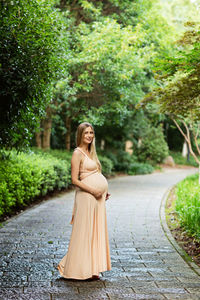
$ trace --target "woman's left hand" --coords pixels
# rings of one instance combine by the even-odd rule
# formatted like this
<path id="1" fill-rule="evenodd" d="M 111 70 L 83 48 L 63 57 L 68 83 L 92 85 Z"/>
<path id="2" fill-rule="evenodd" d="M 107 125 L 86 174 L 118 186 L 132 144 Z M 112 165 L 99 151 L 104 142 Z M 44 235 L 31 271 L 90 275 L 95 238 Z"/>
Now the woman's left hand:
<path id="1" fill-rule="evenodd" d="M 108 200 L 111 194 L 107 193 L 106 196 L 105 200 Z"/>

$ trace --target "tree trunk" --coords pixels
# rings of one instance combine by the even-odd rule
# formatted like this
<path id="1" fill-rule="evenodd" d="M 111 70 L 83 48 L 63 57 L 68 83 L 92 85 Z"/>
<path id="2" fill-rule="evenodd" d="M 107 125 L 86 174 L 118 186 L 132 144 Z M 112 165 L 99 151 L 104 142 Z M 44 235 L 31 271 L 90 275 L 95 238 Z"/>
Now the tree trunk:
<path id="1" fill-rule="evenodd" d="M 178 123 L 175 119 L 172 119 L 183 136 L 184 137 L 187 144 L 189 150 L 192 156 L 193 156 L 199 167 L 199 185 L 200 183 L 200 160 L 193 150 L 192 147 L 191 137 L 189 127 L 184 120 L 182 120 L 182 124 L 183 124 L 186 130 L 186 133 L 182 130 Z"/>
<path id="2" fill-rule="evenodd" d="M 65 123 L 67 131 L 66 134 L 65 140 L 66 150 L 70 150 L 71 146 L 71 120 L 67 115 L 66 118 Z"/>
<path id="3" fill-rule="evenodd" d="M 60 0 L 60 8 L 63 9 L 64 9 L 66 4 L 66 0 Z"/>
<path id="4" fill-rule="evenodd" d="M 184 139 L 184 141 L 182 149 L 182 156 L 186 158 L 187 156 L 187 143 Z"/>
<path id="5" fill-rule="evenodd" d="M 190 159 L 190 151 L 188 143 L 186 143 L 187 147 L 187 160 L 189 163 Z"/>
<path id="6" fill-rule="evenodd" d="M 36 143 L 36 147 L 40 149 L 42 148 L 42 135 L 41 137 L 42 133 L 41 131 L 37 132 L 35 134 Z"/>
<path id="7" fill-rule="evenodd" d="M 46 150 L 46 149 L 50 149 L 50 144 L 51 132 L 52 124 L 51 111 L 50 107 L 47 107 L 46 113 L 46 117 L 44 121 L 43 122 L 43 139 L 42 148 Z"/>

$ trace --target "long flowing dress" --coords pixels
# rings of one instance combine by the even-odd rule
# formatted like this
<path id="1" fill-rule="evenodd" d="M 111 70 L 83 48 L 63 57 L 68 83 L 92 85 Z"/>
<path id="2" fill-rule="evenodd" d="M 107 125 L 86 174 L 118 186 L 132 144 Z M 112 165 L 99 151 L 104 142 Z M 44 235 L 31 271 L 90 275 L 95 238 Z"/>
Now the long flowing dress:
<path id="1" fill-rule="evenodd" d="M 101 198 L 97 199 L 91 194 L 76 187 L 76 193 L 71 223 L 72 225 L 72 231 L 69 245 L 67 253 L 58 264 L 58 269 L 62 277 L 82 280 L 90 278 L 93 276 L 99 276 L 99 273 L 104 271 L 111 270 L 111 266 L 109 245 L 106 212 L 105 202 L 108 186 L 106 178 L 98 171 L 96 162 L 87 156 L 80 148 L 75 148 L 84 154 L 84 159 L 79 174 L 80 180 L 89 186 L 100 189 L 103 193 Z"/>

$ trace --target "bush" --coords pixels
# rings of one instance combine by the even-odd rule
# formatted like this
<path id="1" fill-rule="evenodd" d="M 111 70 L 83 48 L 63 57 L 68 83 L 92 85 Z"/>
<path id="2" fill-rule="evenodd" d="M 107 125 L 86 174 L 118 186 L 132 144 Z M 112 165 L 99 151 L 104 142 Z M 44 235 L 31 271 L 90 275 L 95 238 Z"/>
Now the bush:
<path id="1" fill-rule="evenodd" d="M 46 151 L 35 149 L 34 150 L 35 153 L 39 153 L 45 156 L 47 153 L 47 155 L 50 154 L 50 155 L 62 160 L 67 161 L 70 163 L 70 174 L 71 172 L 71 161 L 72 153 L 68 151 L 64 150 L 50 150 Z M 106 177 L 111 175 L 112 173 L 113 165 L 112 160 L 107 157 L 102 155 L 98 155 L 100 162 L 102 166 L 102 172 Z"/>
<path id="2" fill-rule="evenodd" d="M 114 168 L 115 171 L 119 171 L 128 172 L 128 171 L 130 164 L 136 161 L 136 157 L 132 155 L 131 155 L 125 151 L 121 150 L 119 150 L 115 153 L 114 153 L 111 151 L 106 151 L 105 154 L 108 158 L 112 160 Z"/>
<path id="3" fill-rule="evenodd" d="M 70 178 L 70 162 L 57 159 L 47 154 L 43 155 L 32 153 L 17 153 L 11 150 L 9 158 L 1 161 L 0 166 L 0 180 L 1 184 L 0 199 L 0 215 L 11 212 L 15 208 L 19 208 L 25 206 L 33 201 L 38 195 L 46 195 L 47 193 L 56 189 L 60 190 L 63 188 L 67 188 L 71 181 Z"/>
<path id="4" fill-rule="evenodd" d="M 194 158 L 190 153 L 190 155 L 189 162 L 186 157 L 183 157 L 181 152 L 171 151 L 170 150 L 170 154 L 173 158 L 176 164 L 185 165 L 190 165 L 196 167 L 198 167 L 198 165 Z"/>
<path id="5" fill-rule="evenodd" d="M 131 163 L 128 169 L 128 174 L 130 175 L 145 174 L 152 173 L 154 170 L 153 166 L 149 164 L 144 163 L 134 162 L 135 163 Z"/>
<path id="6" fill-rule="evenodd" d="M 114 170 L 117 171 L 119 171 L 127 173 L 128 175 L 145 174 L 152 173 L 154 169 L 152 165 L 144 163 L 142 163 L 137 161 L 137 157 L 126 152 L 122 150 L 119 150 L 115 153 L 114 153 L 110 150 L 111 151 L 106 150 L 108 151 L 104 152 L 107 158 L 108 156 L 111 161 L 112 161 Z"/>
<path id="7" fill-rule="evenodd" d="M 117 155 L 111 151 L 104 151 L 101 156 L 105 155 L 103 156 L 105 156 L 111 160 L 113 165 L 113 170 L 116 170 L 116 165 L 118 164 Z"/>
<path id="8" fill-rule="evenodd" d="M 176 193 L 177 197 L 176 202 L 176 209 L 181 225 L 182 226 L 191 234 L 195 236 L 199 239 L 200 239 L 200 186 L 198 182 L 198 174 L 196 174 L 186 178 L 177 185 Z"/>
<path id="9" fill-rule="evenodd" d="M 50 155 L 57 158 L 57 159 L 61 159 L 65 161 L 71 162 L 72 153 L 66 150 L 51 150 L 53 149 L 48 150 L 44 150 L 36 148 L 33 148 L 34 153 L 39 154 L 44 156 L 47 155 L 47 156 Z"/>
<path id="10" fill-rule="evenodd" d="M 113 164 L 113 163 L 109 158 L 102 156 L 98 155 L 100 156 L 98 156 L 102 167 L 102 171 L 103 175 L 107 177 L 111 175 L 112 174 Z"/>
<path id="11" fill-rule="evenodd" d="M 29 153 L 18 153 L 15 151 L 1 151 L 0 174 L 0 217 L 13 211 L 12 210 L 21 208 L 29 204 L 34 201 L 36 197 L 45 195 L 54 190 L 60 190 L 63 188 L 67 188 L 71 182 L 71 153 L 66 151 L 54 150 L 45 151 L 34 149 L 34 152 L 30 151 Z M 99 156 L 102 167 L 102 171 L 105 176 L 111 175 L 113 166 L 112 161 L 105 157 Z"/>
<path id="12" fill-rule="evenodd" d="M 141 145 L 137 150 L 138 159 L 143 162 L 150 161 L 158 163 L 162 162 L 164 158 L 168 155 L 168 147 L 163 134 L 162 128 L 160 126 L 157 128 L 152 128 L 152 127 L 148 129 L 142 139 L 142 141 Z"/>

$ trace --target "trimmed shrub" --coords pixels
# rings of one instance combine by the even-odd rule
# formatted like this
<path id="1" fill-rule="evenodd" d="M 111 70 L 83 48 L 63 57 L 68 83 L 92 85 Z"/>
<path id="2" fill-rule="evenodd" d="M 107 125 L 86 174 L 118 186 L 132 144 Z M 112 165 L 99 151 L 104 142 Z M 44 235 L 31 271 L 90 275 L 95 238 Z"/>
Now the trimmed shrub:
<path id="1" fill-rule="evenodd" d="M 113 166 L 113 170 L 116 170 L 116 167 L 118 163 L 117 156 L 117 154 L 116 154 L 111 151 L 103 151 L 102 155 L 101 156 L 105 155 L 106 157 L 112 161 Z"/>
<path id="2" fill-rule="evenodd" d="M 52 191 L 67 188 L 71 182 L 71 153 L 66 151 L 54 150 L 45 151 L 34 149 L 34 152 L 30 151 L 29 153 L 18 153 L 15 151 L 1 151 L 0 174 L 0 216 L 10 213 L 12 210 L 21 208 L 29 204 L 34 201 L 36 197 L 45 195 Z M 112 161 L 105 157 L 99 156 L 102 167 L 102 171 L 105 176 L 111 175 L 113 166 Z"/>
<path id="3" fill-rule="evenodd" d="M 52 150 L 44 151 L 36 149 L 36 151 L 34 148 L 34 152 L 39 153 L 44 156 L 50 154 L 50 155 L 68 162 L 70 163 L 70 174 L 71 172 L 71 161 L 72 153 L 65 150 Z M 102 173 L 107 177 L 111 175 L 112 173 L 113 165 L 112 160 L 107 157 L 103 155 L 98 155 L 98 157 L 102 166 Z"/>
<path id="4" fill-rule="evenodd" d="M 100 161 L 102 167 L 102 171 L 103 175 L 107 177 L 111 175 L 112 174 L 113 164 L 113 163 L 109 158 L 102 156 L 99 155 L 98 157 Z"/>
<path id="5" fill-rule="evenodd" d="M 48 150 L 44 150 L 36 148 L 33 148 L 33 152 L 37 154 L 39 154 L 43 156 L 48 156 L 50 155 L 57 158 L 57 159 L 61 159 L 65 161 L 71 162 L 72 152 L 70 152 L 66 150 L 51 150 L 53 149 Z"/>
<path id="6" fill-rule="evenodd" d="M 131 163 L 128 170 L 128 174 L 130 175 L 134 175 L 145 174 L 152 173 L 154 170 L 153 166 L 149 164 L 144 163 L 134 162 L 135 163 Z"/>
<path id="7" fill-rule="evenodd" d="M 117 151 L 119 152 L 114 153 L 111 151 L 106 151 L 105 153 L 106 157 L 110 157 L 108 158 L 112 161 L 113 165 L 115 171 L 119 171 L 129 174 L 127 175 L 145 174 L 152 173 L 154 170 L 153 166 L 149 164 L 143 163 L 137 161 L 137 157 L 126 152 L 122 150 Z"/>
<path id="8" fill-rule="evenodd" d="M 38 195 L 45 195 L 49 192 L 57 189 L 60 190 L 68 187 L 71 181 L 70 176 L 70 163 L 67 161 L 60 160 L 47 154 L 43 155 L 36 154 L 32 152 L 30 153 L 16 153 L 16 151 L 11 151 L 9 158 L 1 161 L 0 166 L 0 183 L 1 181 L 0 190 L 0 215 L 8 213 L 13 209 L 25 206 L 32 202 Z"/>
<path id="9" fill-rule="evenodd" d="M 158 163 L 162 162 L 164 158 L 168 156 L 168 147 L 163 134 L 162 128 L 159 126 L 158 128 L 154 128 L 152 127 L 147 130 L 145 134 L 142 138 L 142 142 L 139 148 L 137 148 L 137 155 L 139 160 L 143 162 L 150 161 Z"/>
<path id="10" fill-rule="evenodd" d="M 129 172 L 128 171 L 131 163 L 135 162 L 138 159 L 133 155 L 131 155 L 125 151 L 121 150 L 119 150 L 115 155 L 114 168 L 117 171 Z M 112 153 L 111 152 L 111 157 L 114 157 L 114 154 Z"/>
<path id="11" fill-rule="evenodd" d="M 195 236 L 199 239 L 200 239 L 200 186 L 198 180 L 198 174 L 197 174 L 190 176 L 185 179 L 178 184 L 176 190 L 177 199 L 176 200 L 176 209 L 181 225 L 182 226 L 191 234 Z"/>

